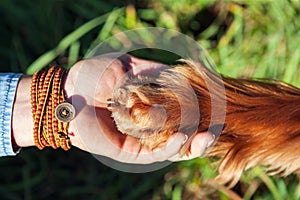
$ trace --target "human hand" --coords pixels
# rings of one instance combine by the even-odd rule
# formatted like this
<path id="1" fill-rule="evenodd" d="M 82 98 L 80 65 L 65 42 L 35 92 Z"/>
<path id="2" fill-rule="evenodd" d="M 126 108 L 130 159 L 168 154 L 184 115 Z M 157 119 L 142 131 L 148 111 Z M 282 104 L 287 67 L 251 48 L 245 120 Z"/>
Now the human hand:
<path id="1" fill-rule="evenodd" d="M 129 55 L 111 54 L 97 57 L 81 61 L 75 64 L 71 69 L 66 80 L 65 87 L 68 96 L 77 110 L 77 116 L 70 124 L 69 131 L 75 133 L 71 136 L 71 141 L 74 146 L 89 152 L 109 157 L 121 162 L 138 163 L 149 163 L 166 160 L 177 161 L 190 159 L 201 156 L 214 138 L 212 134 L 204 132 L 194 135 L 189 142 L 187 148 L 188 153 L 181 157 L 179 155 L 180 150 L 187 139 L 186 135 L 179 133 L 172 135 L 165 144 L 160 145 L 157 149 L 150 150 L 140 144 L 138 139 L 128 135 L 121 134 L 116 128 L 111 116 L 111 112 L 107 110 L 107 99 L 112 98 L 112 92 L 121 80 L 129 73 L 136 75 L 142 73 L 153 73 L 165 67 L 162 64 L 133 57 Z"/>
<path id="2" fill-rule="evenodd" d="M 68 100 L 71 100 L 77 111 L 77 115 L 73 121 L 71 121 L 69 131 L 75 133 L 70 135 L 72 144 L 81 149 L 89 152 L 106 156 L 122 162 L 139 163 L 151 163 L 157 161 L 167 160 L 176 161 L 195 158 L 203 154 L 209 142 L 213 140 L 213 136 L 209 133 L 198 133 L 189 140 L 185 146 L 189 153 L 179 158 L 179 152 L 187 138 L 184 134 L 178 133 L 171 136 L 168 141 L 152 151 L 141 145 L 138 139 L 118 132 L 106 106 L 107 99 L 111 97 L 114 89 L 118 83 L 128 72 L 133 74 L 148 73 L 154 73 L 164 67 L 162 64 L 136 58 L 128 55 L 124 55 L 118 58 L 114 55 L 98 57 L 78 62 L 70 71 L 65 81 L 65 88 Z M 19 82 L 15 99 L 12 120 L 12 133 L 13 143 L 19 147 L 25 147 L 34 145 L 32 133 L 33 125 L 31 114 L 30 101 L 30 88 L 31 76 L 23 76 Z"/>

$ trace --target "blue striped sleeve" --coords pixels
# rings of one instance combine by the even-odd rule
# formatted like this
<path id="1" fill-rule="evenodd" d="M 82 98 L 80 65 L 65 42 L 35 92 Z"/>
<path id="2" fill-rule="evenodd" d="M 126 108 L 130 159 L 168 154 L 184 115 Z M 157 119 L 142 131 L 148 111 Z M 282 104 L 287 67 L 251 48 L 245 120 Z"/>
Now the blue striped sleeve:
<path id="1" fill-rule="evenodd" d="M 14 99 L 15 99 L 15 95 L 18 82 L 22 74 L 6 73 L 0 73 L 0 156 L 12 156 L 17 154 L 13 151 L 11 133 L 11 123 Z"/>

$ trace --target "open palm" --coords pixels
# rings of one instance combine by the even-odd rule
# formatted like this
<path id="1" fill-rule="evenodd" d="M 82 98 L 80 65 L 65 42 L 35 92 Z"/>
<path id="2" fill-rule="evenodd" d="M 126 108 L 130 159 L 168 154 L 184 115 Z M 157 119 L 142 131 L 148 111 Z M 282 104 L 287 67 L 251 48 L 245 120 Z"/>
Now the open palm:
<path id="1" fill-rule="evenodd" d="M 186 139 L 185 135 L 181 133 L 174 134 L 169 138 L 167 142 L 156 149 L 152 151 L 139 144 L 139 140 L 131 136 L 121 134 L 116 128 L 111 116 L 111 112 L 107 110 L 107 99 L 111 98 L 113 90 L 128 73 L 136 74 L 145 73 L 151 73 L 164 67 L 162 64 L 150 61 L 140 59 L 127 55 L 111 54 L 96 57 L 78 62 L 71 69 L 66 80 L 65 87 L 69 99 L 76 108 L 77 114 L 75 118 L 70 124 L 70 132 L 74 133 L 71 139 L 73 145 L 92 153 L 109 157 L 121 162 L 134 163 L 152 163 L 157 161 L 170 160 L 174 161 L 194 158 L 202 155 L 206 148 L 208 142 L 213 139 L 212 135 L 208 133 L 202 133 L 193 138 L 190 148 L 190 154 L 180 158 L 177 156 L 179 151 Z"/>

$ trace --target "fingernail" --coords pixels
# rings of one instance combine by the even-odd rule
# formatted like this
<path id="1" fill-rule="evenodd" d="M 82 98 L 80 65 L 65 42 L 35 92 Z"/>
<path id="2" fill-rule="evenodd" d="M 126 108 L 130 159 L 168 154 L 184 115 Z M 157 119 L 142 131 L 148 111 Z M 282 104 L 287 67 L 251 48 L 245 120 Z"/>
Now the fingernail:
<path id="1" fill-rule="evenodd" d="M 206 148 L 210 147 L 215 141 L 216 136 L 213 134 L 211 134 L 213 138 L 212 140 L 208 141 L 207 146 L 206 144 Z"/>
<path id="2" fill-rule="evenodd" d="M 187 141 L 188 139 L 188 135 L 185 134 L 185 138 L 183 142 L 182 143 L 183 146 Z"/>

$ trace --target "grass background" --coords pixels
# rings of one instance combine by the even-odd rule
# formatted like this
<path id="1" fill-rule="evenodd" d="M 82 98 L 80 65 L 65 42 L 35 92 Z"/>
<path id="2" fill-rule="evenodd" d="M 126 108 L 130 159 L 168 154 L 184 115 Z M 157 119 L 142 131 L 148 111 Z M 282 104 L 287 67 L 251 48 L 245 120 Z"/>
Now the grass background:
<path id="1" fill-rule="evenodd" d="M 206 48 L 216 64 L 218 71 L 228 76 L 237 77 L 273 78 L 285 81 L 296 86 L 300 86 L 300 47 L 300 0 L 257 0 L 241 1 L 190 0 L 132 1 L 123 2 L 115 0 L 108 1 L 90 0 L 47 0 L 41 1 L 1 0 L 0 5 L 0 70 L 30 74 L 42 67 L 55 63 L 69 67 L 84 56 L 96 44 L 121 31 L 144 27 L 162 27 L 176 30 L 192 37 Z M 17 157 L 0 159 L 0 199 L 163 199 L 230 199 L 236 196 L 246 199 L 300 199 L 300 183 L 294 175 L 284 178 L 267 176 L 259 166 L 245 173 L 239 184 L 231 191 L 214 183 L 215 166 L 208 158 L 203 158 L 177 163 L 155 172 L 140 174 L 123 173 L 109 168 L 101 164 L 89 154 L 74 148 L 68 152 L 48 150 L 39 151 L 35 148 L 26 148 Z M 171 59 L 166 56 L 165 61 Z"/>

